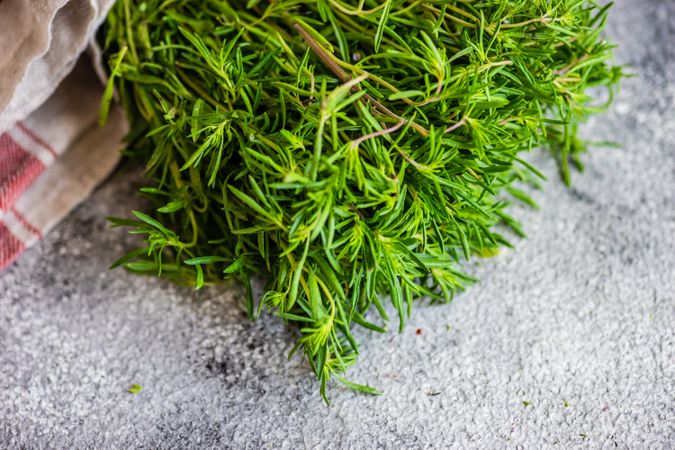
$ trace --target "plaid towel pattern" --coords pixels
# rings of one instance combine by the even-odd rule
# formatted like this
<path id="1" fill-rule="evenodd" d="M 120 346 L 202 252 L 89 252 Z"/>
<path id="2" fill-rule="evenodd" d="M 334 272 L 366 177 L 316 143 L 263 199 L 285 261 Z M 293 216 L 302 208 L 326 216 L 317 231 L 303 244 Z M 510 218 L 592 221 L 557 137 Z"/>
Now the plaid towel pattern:
<path id="1" fill-rule="evenodd" d="M 102 87 L 89 61 L 85 59 L 79 63 L 75 70 L 46 102 L 26 119 L 17 123 L 0 137 L 0 270 L 8 265 L 28 247 L 37 241 L 72 209 L 91 193 L 95 186 L 111 172 L 119 158 L 120 140 L 126 131 L 126 123 L 120 111 L 113 110 L 107 125 L 103 128 L 98 125 L 98 109 Z"/>
<path id="2" fill-rule="evenodd" d="M 0 270 L 8 265 L 26 248 L 38 240 L 76 205 L 111 171 L 118 159 L 119 142 L 126 126 L 118 111 L 112 112 L 108 127 L 100 128 L 96 123 L 102 88 L 99 78 L 105 75 L 100 66 L 100 54 L 92 38 L 115 0 L 0 0 L 0 125 Z M 94 60 L 82 56 L 88 47 Z"/>
<path id="3" fill-rule="evenodd" d="M 59 155 L 55 149 L 41 138 L 25 124 L 20 122 L 11 130 L 0 136 L 0 268 L 9 264 L 27 247 L 42 237 L 42 232 L 25 217 L 23 213 L 14 206 L 17 199 L 33 182 Z"/>

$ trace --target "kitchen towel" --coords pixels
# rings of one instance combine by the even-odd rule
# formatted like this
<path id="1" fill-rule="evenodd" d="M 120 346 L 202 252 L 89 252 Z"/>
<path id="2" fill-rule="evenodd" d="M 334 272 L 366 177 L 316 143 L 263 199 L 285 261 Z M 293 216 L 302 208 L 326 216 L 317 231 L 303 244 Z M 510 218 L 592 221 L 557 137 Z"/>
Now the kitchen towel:
<path id="1" fill-rule="evenodd" d="M 35 242 L 87 196 L 99 182 L 109 174 L 119 159 L 120 140 L 126 131 L 126 124 L 122 114 L 114 108 L 105 127 L 98 127 L 98 110 L 103 88 L 94 66 L 99 64 L 93 36 L 112 4 L 113 0 L 0 0 L 0 7 L 0 105 L 0 270 L 8 265 L 26 248 Z M 92 58 L 85 54 L 87 47 L 91 49 Z"/>

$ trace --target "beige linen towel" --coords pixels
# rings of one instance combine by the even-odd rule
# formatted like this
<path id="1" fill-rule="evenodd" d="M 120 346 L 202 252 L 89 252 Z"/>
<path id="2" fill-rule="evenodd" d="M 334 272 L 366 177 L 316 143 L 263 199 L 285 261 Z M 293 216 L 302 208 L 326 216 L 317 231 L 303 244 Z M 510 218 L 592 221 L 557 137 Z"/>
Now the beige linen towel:
<path id="1" fill-rule="evenodd" d="M 121 137 L 126 133 L 126 123 L 121 113 L 114 109 L 105 128 L 97 126 L 98 110 L 103 88 L 92 67 L 92 59 L 82 55 L 92 43 L 93 36 L 112 4 L 113 0 L 0 0 L 0 130 L 0 269 L 12 262 L 22 251 L 36 241 L 90 193 L 99 181 L 106 177 L 118 162 Z"/>

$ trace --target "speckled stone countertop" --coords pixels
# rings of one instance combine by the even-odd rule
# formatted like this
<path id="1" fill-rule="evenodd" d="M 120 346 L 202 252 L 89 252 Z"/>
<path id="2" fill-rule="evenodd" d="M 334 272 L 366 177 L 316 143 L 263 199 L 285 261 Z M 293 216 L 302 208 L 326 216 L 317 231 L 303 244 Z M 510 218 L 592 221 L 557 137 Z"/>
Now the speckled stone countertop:
<path id="1" fill-rule="evenodd" d="M 382 397 L 361 396 L 335 384 L 330 391 L 332 406 L 323 405 L 309 368 L 300 358 L 285 359 L 293 338 L 272 316 L 251 324 L 237 305 L 238 289 L 183 290 L 156 278 L 135 277 L 120 270 L 107 271 L 108 264 L 134 243 L 122 230 L 109 230 L 105 216 L 128 214 L 130 207 L 138 206 L 139 173 L 123 168 L 42 242 L 0 275 L 0 448 L 356 448 L 674 448 L 675 442 L 675 0 L 619 0 L 609 22 L 608 36 L 620 44 L 616 58 L 640 76 L 626 80 L 610 113 L 593 119 L 583 131 L 590 139 L 619 141 L 621 149 L 596 148 L 584 158 L 588 171 L 574 176 L 574 189 L 565 189 L 558 181 L 552 163 L 542 165 L 552 181 L 534 195 L 542 211 L 515 210 L 530 238 L 475 269 L 482 281 L 447 306 L 418 306 L 403 334 L 361 333 L 363 354 L 349 378 L 382 388 Z M 134 382 L 144 387 L 136 396 L 126 391 Z"/>

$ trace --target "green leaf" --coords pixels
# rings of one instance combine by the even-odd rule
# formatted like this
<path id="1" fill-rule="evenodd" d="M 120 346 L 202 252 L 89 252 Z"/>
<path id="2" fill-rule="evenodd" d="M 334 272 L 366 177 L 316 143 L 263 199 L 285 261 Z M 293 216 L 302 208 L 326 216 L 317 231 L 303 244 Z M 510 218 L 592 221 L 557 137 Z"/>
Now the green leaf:
<path id="1" fill-rule="evenodd" d="M 191 265 L 211 264 L 220 262 L 224 262 L 229 259 L 223 257 L 217 256 L 200 256 L 202 257 L 197 257 L 186 260 L 183 260 L 184 264 Z"/>
<path id="2" fill-rule="evenodd" d="M 334 375 L 339 381 L 355 391 L 361 392 L 366 394 L 378 396 L 383 394 L 383 392 L 379 390 L 366 385 L 358 384 L 347 380 L 337 375 Z"/>
<path id="3" fill-rule="evenodd" d="M 391 8 L 392 3 L 391 0 L 386 0 L 385 5 L 382 11 L 375 36 L 374 41 L 374 51 L 378 52 L 380 47 L 384 32 Z"/>
<path id="4" fill-rule="evenodd" d="M 234 261 L 227 267 L 223 270 L 223 273 L 228 274 L 236 273 L 240 271 L 240 270 L 243 266 L 243 262 L 241 258 L 239 258 Z"/>
<path id="5" fill-rule="evenodd" d="M 405 91 L 400 91 L 391 95 L 387 98 L 391 101 L 399 100 L 402 99 L 406 99 L 417 96 L 424 96 L 424 92 L 423 92 L 419 90 L 409 90 Z"/>
<path id="6" fill-rule="evenodd" d="M 184 201 L 177 200 L 179 201 L 172 201 L 168 203 L 164 206 L 160 208 L 157 209 L 158 212 L 163 213 L 170 213 L 178 211 L 184 208 L 185 206 L 183 202 Z"/>
<path id="7" fill-rule="evenodd" d="M 119 76 L 121 65 L 127 51 L 127 47 L 125 45 L 117 54 L 110 66 L 110 72 L 103 95 L 100 106 L 99 117 L 99 126 L 104 126 L 107 122 L 111 104 L 113 98 L 115 86 L 115 79 Z"/>

